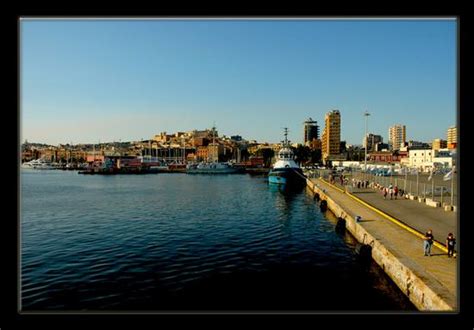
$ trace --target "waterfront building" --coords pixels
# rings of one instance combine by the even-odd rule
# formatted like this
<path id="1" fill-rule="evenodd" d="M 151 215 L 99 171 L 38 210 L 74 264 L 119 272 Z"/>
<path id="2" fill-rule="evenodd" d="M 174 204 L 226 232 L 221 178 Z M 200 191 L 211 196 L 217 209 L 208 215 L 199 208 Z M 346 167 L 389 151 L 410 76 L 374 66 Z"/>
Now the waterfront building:
<path id="1" fill-rule="evenodd" d="M 409 150 L 409 166 L 415 168 L 417 168 L 421 170 L 424 170 L 429 167 L 430 169 L 432 166 L 432 160 L 434 153 L 435 152 L 431 149 L 416 149 L 412 150 Z"/>
<path id="2" fill-rule="evenodd" d="M 437 168 L 452 168 L 455 162 L 455 158 L 456 154 L 447 148 L 442 149 L 436 150 L 434 155 L 433 162 L 433 166 Z"/>
<path id="3" fill-rule="evenodd" d="M 208 159 L 209 157 L 208 149 L 207 146 L 199 146 L 197 147 L 196 148 L 196 159 L 199 161 L 203 161 Z"/>
<path id="4" fill-rule="evenodd" d="M 379 142 L 380 143 L 376 143 L 374 147 L 373 151 L 377 152 L 380 151 L 388 151 L 389 149 L 389 145 L 387 143 Z M 399 149 L 402 150 L 402 149 L 403 148 Z"/>
<path id="5" fill-rule="evenodd" d="M 456 126 L 452 126 L 448 128 L 447 133 L 447 148 L 450 149 L 455 149 L 457 145 L 457 128 Z"/>
<path id="6" fill-rule="evenodd" d="M 310 149 L 313 150 L 321 150 L 322 146 L 321 140 L 319 139 L 313 139 L 309 144 Z"/>
<path id="7" fill-rule="evenodd" d="M 211 129 L 208 129 L 204 130 L 195 130 L 189 133 L 190 136 L 194 138 L 203 138 L 212 139 L 213 134 L 213 130 Z M 218 131 L 214 129 L 214 133 L 215 137 L 218 137 Z"/>
<path id="8" fill-rule="evenodd" d="M 325 114 L 325 125 L 322 136 L 322 153 L 323 161 L 327 162 L 326 161 L 331 159 L 340 158 L 340 136 L 341 120 L 341 116 L 339 110 L 333 110 Z"/>
<path id="9" fill-rule="evenodd" d="M 405 142 L 401 145 L 400 150 L 405 150 L 424 149 L 430 149 L 432 148 L 431 144 L 419 141 L 410 140 L 407 142 Z"/>
<path id="10" fill-rule="evenodd" d="M 224 146 L 221 144 L 216 142 L 214 143 L 209 143 L 208 147 L 207 145 L 208 153 L 208 157 L 207 161 L 212 162 L 218 162 L 220 158 L 224 153 Z"/>
<path id="11" fill-rule="evenodd" d="M 377 152 L 373 152 L 368 155 L 368 161 L 372 163 L 395 163 L 399 162 L 404 158 L 408 158 L 408 152 L 398 151 L 399 152 L 385 151 L 379 151 Z"/>
<path id="12" fill-rule="evenodd" d="M 441 149 L 437 150 L 429 149 L 415 149 L 409 151 L 409 166 L 415 168 L 419 169 L 426 172 L 431 171 L 432 167 L 439 168 L 451 168 L 454 163 L 454 154 L 449 151 L 449 149 Z"/>
<path id="13" fill-rule="evenodd" d="M 319 137 L 319 126 L 317 125 L 317 121 L 312 120 L 312 118 L 308 118 L 304 123 L 304 145 L 308 147 L 313 140 L 314 139 L 318 139 Z"/>
<path id="14" fill-rule="evenodd" d="M 399 150 L 403 142 L 404 144 L 406 140 L 406 126 L 404 125 L 398 124 L 389 128 L 389 143 L 391 150 Z"/>
<path id="15" fill-rule="evenodd" d="M 195 147 L 206 146 L 209 144 L 209 140 L 208 138 L 200 137 L 193 137 L 191 141 L 192 141 L 192 145 Z"/>
<path id="16" fill-rule="evenodd" d="M 447 148 L 447 141 L 442 139 L 434 139 L 432 143 L 432 149 L 435 150 L 443 149 Z"/>
<path id="17" fill-rule="evenodd" d="M 158 142 L 165 143 L 169 142 L 173 136 L 173 135 L 166 134 L 166 132 L 162 132 L 159 134 L 154 136 L 154 140 Z"/>
<path id="18" fill-rule="evenodd" d="M 370 133 L 369 132 L 365 138 L 364 138 L 362 143 L 364 148 L 368 148 L 367 149 L 368 152 L 373 151 L 375 151 L 375 148 L 378 143 L 383 143 L 383 139 L 381 135 L 377 135 Z"/>

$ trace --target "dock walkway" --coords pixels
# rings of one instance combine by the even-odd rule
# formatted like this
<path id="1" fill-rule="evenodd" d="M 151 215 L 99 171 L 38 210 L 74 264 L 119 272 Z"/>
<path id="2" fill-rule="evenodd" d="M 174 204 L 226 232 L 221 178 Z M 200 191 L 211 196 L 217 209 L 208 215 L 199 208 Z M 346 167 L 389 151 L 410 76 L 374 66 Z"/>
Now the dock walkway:
<path id="1" fill-rule="evenodd" d="M 309 179 L 313 183 L 338 205 L 348 215 L 353 218 L 360 215 L 362 220 L 359 224 L 404 265 L 408 268 L 451 307 L 454 311 L 457 307 L 457 258 L 448 258 L 446 252 L 433 245 L 431 257 L 424 256 L 422 239 L 411 232 L 391 221 L 379 213 L 361 203 L 342 191 L 337 187 L 332 185 L 321 179 Z M 416 205 L 417 202 L 405 200 L 385 200 L 375 192 L 365 191 L 356 191 L 354 196 L 362 198 L 375 207 L 385 211 L 393 217 L 397 218 L 403 222 L 418 229 L 423 232 L 432 227 L 435 237 L 439 231 L 437 239 L 444 242 L 444 238 L 448 231 L 456 232 L 452 226 L 455 222 L 451 219 L 444 221 L 439 221 L 438 216 L 431 213 L 429 209 L 422 205 Z M 336 214 L 338 218 L 342 214 Z M 446 212 L 447 216 L 452 214 Z"/>
<path id="2" fill-rule="evenodd" d="M 378 209 L 401 221 L 424 234 L 428 229 L 432 229 L 436 241 L 444 245 L 448 233 L 453 233 L 457 238 L 457 212 L 447 211 L 439 207 L 431 207 L 417 201 L 403 198 L 399 196 L 395 199 L 390 200 L 389 194 L 385 200 L 382 194 L 379 190 L 369 188 L 351 188 L 352 194 Z M 336 184 L 337 187 L 344 189 L 341 185 Z"/>

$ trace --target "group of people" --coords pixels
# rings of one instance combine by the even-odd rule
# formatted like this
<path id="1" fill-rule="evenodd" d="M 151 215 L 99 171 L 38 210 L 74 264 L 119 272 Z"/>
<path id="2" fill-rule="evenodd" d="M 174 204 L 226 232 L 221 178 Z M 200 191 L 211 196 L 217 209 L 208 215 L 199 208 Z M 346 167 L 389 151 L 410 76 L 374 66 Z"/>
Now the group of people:
<path id="1" fill-rule="evenodd" d="M 371 188 L 379 190 L 382 194 L 385 200 L 388 196 L 391 199 L 396 199 L 399 197 L 403 197 L 405 192 L 403 189 L 399 189 L 397 185 L 394 186 L 391 184 L 387 187 L 375 182 L 370 182 L 366 180 L 360 180 L 353 178 L 352 179 L 352 187 L 355 188 L 361 189 L 362 188 Z"/>
<path id="2" fill-rule="evenodd" d="M 334 174 L 330 174 L 329 176 L 329 180 L 331 184 L 335 184 L 337 179 L 338 183 L 340 183 L 341 186 L 347 185 L 348 181 L 348 179 L 342 174 L 338 175 Z"/>
<path id="3" fill-rule="evenodd" d="M 423 244 L 424 252 L 424 256 L 431 256 L 431 248 L 434 242 L 434 238 L 433 233 L 431 229 L 429 229 L 425 234 Z M 455 251 L 456 239 L 455 239 L 453 234 L 449 233 L 446 239 L 446 243 L 445 244 L 448 251 L 448 257 L 455 257 Z"/>
<path id="4" fill-rule="evenodd" d="M 386 200 L 388 195 L 391 199 L 397 199 L 397 197 L 403 197 L 405 193 L 403 189 L 399 189 L 397 185 L 393 186 L 391 183 L 388 187 L 386 187 L 378 183 L 373 182 L 370 186 L 372 188 L 377 189 L 381 192 L 384 197 Z"/>
<path id="5" fill-rule="evenodd" d="M 359 190 L 361 188 L 365 188 L 369 187 L 369 181 L 365 180 L 358 180 L 354 178 L 352 180 L 352 185 L 355 189 L 356 186 Z"/>
<path id="6" fill-rule="evenodd" d="M 389 195 L 391 200 L 393 199 L 397 199 L 397 197 L 401 192 L 396 184 L 394 187 L 391 183 L 389 186 L 390 187 L 381 187 L 384 198 L 385 200 L 387 197 L 387 195 Z M 404 195 L 402 194 L 399 196 L 401 197 Z"/>

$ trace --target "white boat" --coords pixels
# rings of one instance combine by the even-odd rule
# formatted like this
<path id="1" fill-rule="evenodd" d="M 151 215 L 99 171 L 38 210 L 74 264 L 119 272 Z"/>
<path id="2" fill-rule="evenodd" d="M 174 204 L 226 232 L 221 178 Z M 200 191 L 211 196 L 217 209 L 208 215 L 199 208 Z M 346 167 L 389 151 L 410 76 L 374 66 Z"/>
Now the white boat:
<path id="1" fill-rule="evenodd" d="M 303 185 L 306 183 L 306 179 L 303 174 L 302 170 L 294 160 L 294 154 L 289 145 L 289 141 L 287 139 L 288 130 L 285 127 L 285 139 L 282 147 L 278 153 L 277 160 L 269 173 L 268 178 L 269 183 L 283 185 Z"/>
<path id="2" fill-rule="evenodd" d="M 215 160 L 215 156 L 213 162 L 209 157 L 207 162 L 203 162 L 196 164 L 188 164 L 186 167 L 186 173 L 193 174 L 228 174 L 241 173 L 241 169 L 235 167 L 231 164 L 227 162 L 219 162 Z M 215 127 L 213 127 L 213 140 L 212 145 L 216 147 L 215 138 Z"/>
<path id="3" fill-rule="evenodd" d="M 26 168 L 44 170 L 52 170 L 57 168 L 50 162 L 43 159 L 36 159 L 29 162 L 24 163 L 20 166 L 23 168 Z"/>
<path id="4" fill-rule="evenodd" d="M 149 171 L 158 173 L 159 172 L 166 172 L 169 170 L 169 166 L 163 162 L 157 157 L 147 156 L 149 157 L 143 156 L 138 156 L 140 157 L 136 157 L 141 161 L 142 166 L 146 167 Z"/>
<path id="5" fill-rule="evenodd" d="M 239 173 L 240 169 L 233 167 L 230 163 L 217 162 L 211 163 L 205 162 L 195 164 L 188 164 L 186 168 L 186 172 L 192 174 L 228 174 Z"/>

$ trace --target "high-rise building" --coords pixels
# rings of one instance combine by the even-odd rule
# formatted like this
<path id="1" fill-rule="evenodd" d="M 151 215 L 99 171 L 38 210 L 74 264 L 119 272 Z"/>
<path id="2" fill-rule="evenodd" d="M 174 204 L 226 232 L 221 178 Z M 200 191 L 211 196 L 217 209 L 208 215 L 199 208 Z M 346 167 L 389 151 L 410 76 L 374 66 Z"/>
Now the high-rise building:
<path id="1" fill-rule="evenodd" d="M 377 144 L 383 142 L 383 139 L 381 135 L 375 135 L 371 133 L 368 133 L 366 137 L 363 140 L 362 144 L 365 149 L 366 145 L 367 142 L 367 151 L 374 151 Z"/>
<path id="2" fill-rule="evenodd" d="M 442 139 L 434 139 L 432 143 L 432 148 L 433 150 L 437 150 L 447 148 L 447 141 Z"/>
<path id="3" fill-rule="evenodd" d="M 389 143 L 391 150 L 400 150 L 401 144 L 406 142 L 406 126 L 404 125 L 398 124 L 389 128 Z"/>
<path id="4" fill-rule="evenodd" d="M 452 126 L 448 128 L 447 133 L 447 148 L 451 149 L 455 149 L 457 145 L 457 128 L 456 126 Z"/>
<path id="5" fill-rule="evenodd" d="M 314 139 L 318 139 L 319 137 L 319 128 L 317 124 L 317 121 L 313 121 L 311 117 L 304 122 L 304 145 L 308 146 L 313 140 Z"/>
<path id="6" fill-rule="evenodd" d="M 329 158 L 340 154 L 340 136 L 341 118 L 339 110 L 332 110 L 325 115 L 325 125 L 322 136 L 322 155 L 324 160 Z"/>

